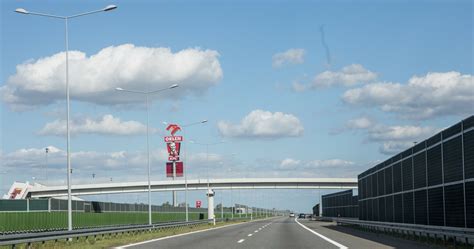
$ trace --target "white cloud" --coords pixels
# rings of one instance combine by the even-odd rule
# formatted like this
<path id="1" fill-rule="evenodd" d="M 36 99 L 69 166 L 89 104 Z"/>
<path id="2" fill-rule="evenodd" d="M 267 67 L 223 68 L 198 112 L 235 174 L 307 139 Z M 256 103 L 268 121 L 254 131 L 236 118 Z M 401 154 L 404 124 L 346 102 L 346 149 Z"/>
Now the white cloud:
<path id="1" fill-rule="evenodd" d="M 388 142 L 384 142 L 379 148 L 379 151 L 384 154 L 389 155 L 393 155 L 401 152 L 414 145 L 413 142 L 399 141 L 386 141 Z"/>
<path id="2" fill-rule="evenodd" d="M 375 141 L 379 141 L 396 140 L 400 141 L 407 140 L 414 140 L 422 138 L 426 138 L 432 135 L 438 131 L 438 129 L 431 127 L 423 127 L 410 125 L 400 126 L 391 126 L 377 125 L 369 129 L 369 136 L 370 140 Z"/>
<path id="3" fill-rule="evenodd" d="M 128 181 L 144 181 L 146 173 L 147 157 L 146 152 L 136 151 L 133 152 L 123 151 L 101 152 L 93 151 L 72 151 L 71 156 L 71 164 L 73 171 L 73 183 L 91 183 L 92 177 L 92 173 L 96 175 L 95 182 L 106 181 L 110 178 L 127 180 Z M 21 149 L 11 152 L 1 154 L 2 168 L 17 181 L 28 181 L 33 176 L 40 182 L 49 184 L 64 184 L 66 165 L 66 151 L 53 146 L 48 146 L 49 150 L 46 162 L 46 157 L 45 148 L 31 148 Z M 165 149 L 157 149 L 151 151 L 150 155 L 153 171 L 157 170 L 161 173 L 164 167 L 155 167 L 163 165 L 167 158 L 167 154 Z M 164 178 L 164 172 L 163 174 L 153 174 L 157 177 Z"/>
<path id="4" fill-rule="evenodd" d="M 447 72 L 445 73 L 429 73 L 422 77 L 415 76 L 409 79 L 408 84 L 392 83 L 375 83 L 366 85 L 360 88 L 352 89 L 345 92 L 342 98 L 347 103 L 353 105 L 369 107 L 376 107 L 385 112 L 395 113 L 400 115 L 405 118 L 416 119 L 427 119 L 447 115 L 464 115 L 471 114 L 474 109 L 474 79 L 472 75 L 463 75 L 458 72 Z"/>
<path id="5" fill-rule="evenodd" d="M 131 44 L 106 47 L 95 54 L 88 57 L 85 53 L 78 51 L 70 51 L 69 60 L 71 98 L 76 100 L 104 105 L 143 103 L 143 96 L 113 91 L 117 87 L 140 90 L 151 90 L 165 88 L 174 83 L 179 83 L 180 87 L 163 94 L 156 94 L 161 98 L 172 98 L 181 97 L 187 94 L 200 94 L 219 82 L 223 75 L 218 58 L 219 52 L 212 50 L 202 50 L 198 48 L 189 48 L 174 53 L 168 48 L 156 47 L 138 47 Z M 0 88 L 0 98 L 14 110 L 30 109 L 38 105 L 45 105 L 54 103 L 65 98 L 65 53 L 61 52 L 53 55 L 35 60 L 30 60 L 17 66 L 16 73 L 8 78 L 4 86 Z"/>
<path id="6" fill-rule="evenodd" d="M 316 168 L 342 168 L 352 166 L 355 164 L 354 162 L 340 159 L 330 159 L 328 160 L 315 160 L 308 162 L 308 167 L 315 169 Z"/>
<path id="7" fill-rule="evenodd" d="M 288 169 L 292 169 L 297 167 L 301 162 L 300 160 L 296 160 L 291 158 L 285 158 L 287 159 L 282 160 L 280 164 L 280 168 Z"/>
<path id="8" fill-rule="evenodd" d="M 71 154 L 72 167 L 80 170 L 89 169 L 105 170 L 123 168 L 131 168 L 146 165 L 146 153 L 142 152 L 128 152 L 124 151 L 108 152 L 84 151 L 73 151 Z M 45 148 L 26 148 L 7 153 L 2 154 L 3 167 L 7 168 L 26 170 L 44 167 L 45 161 Z M 66 153 L 65 151 L 54 146 L 48 146 L 49 151 L 48 156 L 48 166 L 52 169 L 57 169 L 63 167 L 66 163 Z M 167 159 L 165 149 L 151 151 L 151 158 L 154 160 L 164 161 Z"/>
<path id="9" fill-rule="evenodd" d="M 304 63 L 304 59 L 305 51 L 304 49 L 297 49 L 293 48 L 284 52 L 276 53 L 272 58 L 272 66 L 275 68 L 282 67 L 283 65 L 294 64 L 300 64 Z"/>
<path id="10" fill-rule="evenodd" d="M 189 179 L 221 178 L 264 177 L 355 177 L 362 169 L 360 165 L 353 162 L 341 159 L 313 160 L 307 161 L 288 158 L 280 161 L 272 160 L 249 162 L 242 162 L 232 156 L 212 153 L 208 155 L 202 152 L 187 154 L 188 158 L 184 160 Z M 116 151 L 108 152 L 86 151 L 72 151 L 73 184 L 109 182 L 112 177 L 114 182 L 119 181 L 125 182 L 130 181 L 142 181 L 146 179 L 146 153 L 142 151 Z M 33 175 L 38 182 L 50 185 L 65 184 L 66 151 L 53 146 L 49 146 L 48 162 L 46 167 L 44 148 L 35 148 L 21 149 L 7 153 L 0 153 L 0 159 L 2 163 L 2 170 L 7 171 L 9 176 L 18 181 L 29 181 Z M 165 180 L 164 164 L 167 158 L 165 149 L 151 150 L 152 180 Z M 94 173 L 96 178 L 91 178 Z"/>
<path id="11" fill-rule="evenodd" d="M 305 90 L 322 88 L 335 86 L 339 86 L 350 87 L 355 85 L 360 84 L 371 82 L 377 79 L 377 74 L 366 69 L 362 65 L 358 64 L 352 64 L 342 68 L 340 71 L 325 71 L 315 76 L 311 83 L 307 84 L 297 83 L 293 83 L 293 90 L 300 92 Z"/>
<path id="12" fill-rule="evenodd" d="M 393 154 L 398 153 L 412 146 L 414 142 L 423 140 L 438 132 L 440 129 L 428 126 L 423 127 L 414 125 L 400 125 L 390 126 L 377 123 L 369 118 L 367 117 L 360 117 L 355 119 L 349 120 L 346 124 L 346 130 L 361 130 L 365 131 L 367 141 L 380 143 L 379 152 L 386 154 Z"/>
<path id="13" fill-rule="evenodd" d="M 147 155 L 146 151 L 113 151 L 109 152 L 87 151 L 72 151 L 71 156 L 74 183 L 91 183 L 92 174 L 96 175 L 95 182 L 108 181 L 111 177 L 115 181 L 119 179 L 126 181 L 142 181 L 146 179 Z M 26 148 L 6 153 L 0 152 L 0 160 L 2 163 L 2 168 L 17 181 L 29 181 L 33 175 L 40 182 L 44 182 L 47 176 L 47 184 L 64 184 L 66 165 L 66 151 L 53 146 L 48 146 L 49 150 L 46 163 L 46 157 L 45 148 Z M 222 155 L 213 153 L 208 154 L 200 152 L 201 153 L 188 153 L 186 158 L 182 157 L 186 164 L 186 168 L 191 178 L 205 178 L 209 168 L 209 164 L 216 165 L 222 162 L 231 168 L 234 161 Z M 166 179 L 164 169 L 165 162 L 168 160 L 167 152 L 163 144 L 163 148 L 151 150 L 150 155 L 152 170 L 152 176 L 154 180 L 162 180 Z M 225 178 L 222 171 L 208 172 L 214 177 Z"/>
<path id="14" fill-rule="evenodd" d="M 240 124 L 234 124 L 224 121 L 218 122 L 218 129 L 221 135 L 228 137 L 253 138 L 268 138 L 273 139 L 285 137 L 291 137 L 302 136 L 304 129 L 299 119 L 295 116 L 291 114 L 287 114 L 280 112 L 276 112 L 274 113 L 257 109 L 251 112 L 241 120 Z"/>
<path id="15" fill-rule="evenodd" d="M 305 91 L 309 88 L 307 84 L 301 83 L 297 81 L 296 81 L 292 83 L 292 89 L 296 92 L 301 92 Z"/>
<path id="16" fill-rule="evenodd" d="M 372 126 L 373 126 L 373 121 L 370 119 L 366 117 L 359 117 L 361 118 L 352 119 L 347 122 L 346 127 L 350 129 L 366 129 Z"/>
<path id="17" fill-rule="evenodd" d="M 320 174 L 324 171 L 334 171 L 339 172 L 343 170 L 351 169 L 357 165 L 354 162 L 341 159 L 314 160 L 304 161 L 291 158 L 284 158 L 280 163 L 278 167 L 274 167 L 277 171 L 281 172 L 296 171 L 301 175 L 303 171 L 305 175 L 313 171 L 312 175 L 314 175 L 316 169 L 318 174 Z M 324 172 L 324 175 L 330 175 L 330 172 Z"/>
<path id="18" fill-rule="evenodd" d="M 107 114 L 98 119 L 84 118 L 73 119 L 70 125 L 71 134 L 89 134 L 112 135 L 137 135 L 146 133 L 146 125 L 136 121 L 123 121 L 118 118 L 111 115 L 112 114 Z M 62 119 L 58 119 L 45 125 L 39 132 L 40 135 L 47 135 L 64 136 L 66 133 L 66 121 Z"/>

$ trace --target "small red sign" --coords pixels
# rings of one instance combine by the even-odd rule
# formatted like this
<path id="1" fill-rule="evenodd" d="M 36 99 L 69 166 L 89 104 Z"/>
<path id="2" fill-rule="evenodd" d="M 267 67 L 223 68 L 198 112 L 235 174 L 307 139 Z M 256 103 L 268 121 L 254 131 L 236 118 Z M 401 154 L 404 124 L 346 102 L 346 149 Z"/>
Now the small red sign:
<path id="1" fill-rule="evenodd" d="M 176 177 L 183 177 L 183 171 L 184 173 L 183 166 L 183 162 L 175 162 L 175 164 L 176 170 L 175 168 Z"/>
<path id="2" fill-rule="evenodd" d="M 166 165 L 166 176 L 169 177 L 173 177 L 173 163 L 171 162 L 167 162 Z"/>
<path id="3" fill-rule="evenodd" d="M 200 208 L 201 206 L 201 202 L 202 201 L 198 200 L 196 202 L 196 208 Z"/>
<path id="4" fill-rule="evenodd" d="M 183 177 L 184 170 L 183 163 L 184 162 L 175 162 L 175 176 L 178 177 Z M 166 165 L 166 176 L 169 177 L 173 177 L 173 162 L 167 162 Z"/>
<path id="5" fill-rule="evenodd" d="M 168 159 L 168 161 L 179 161 L 179 156 L 175 157 L 176 156 L 169 156 Z"/>
<path id="6" fill-rule="evenodd" d="M 183 141 L 183 136 L 165 136 L 164 139 L 165 142 L 179 142 Z"/>

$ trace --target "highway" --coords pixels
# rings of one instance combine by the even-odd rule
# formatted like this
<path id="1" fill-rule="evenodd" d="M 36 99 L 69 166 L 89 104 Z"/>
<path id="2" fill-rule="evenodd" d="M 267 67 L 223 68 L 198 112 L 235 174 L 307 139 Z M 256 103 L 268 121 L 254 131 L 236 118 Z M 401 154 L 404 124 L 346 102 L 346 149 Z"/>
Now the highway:
<path id="1" fill-rule="evenodd" d="M 120 247 L 121 248 L 167 248 L 194 249 L 231 248 L 252 249 L 257 248 L 261 249 L 318 248 L 327 248 L 331 249 L 344 248 L 375 248 L 379 249 L 398 248 L 439 248 L 433 245 L 429 246 L 418 242 L 406 240 L 385 235 L 380 235 L 337 226 L 333 223 L 304 220 L 296 220 L 293 218 L 283 217 L 271 219 L 262 220 L 229 226 L 190 234 L 167 237 Z"/>

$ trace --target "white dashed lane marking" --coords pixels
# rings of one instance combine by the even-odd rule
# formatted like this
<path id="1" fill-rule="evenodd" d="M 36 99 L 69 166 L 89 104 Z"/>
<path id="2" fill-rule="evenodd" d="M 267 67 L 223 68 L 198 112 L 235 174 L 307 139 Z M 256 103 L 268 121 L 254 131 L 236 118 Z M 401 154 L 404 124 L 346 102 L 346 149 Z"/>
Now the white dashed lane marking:
<path id="1" fill-rule="evenodd" d="M 248 234 L 248 237 L 250 237 L 254 234 Z"/>
<path id="2" fill-rule="evenodd" d="M 237 243 L 241 243 L 245 241 L 245 239 L 242 239 L 237 242 Z"/>
<path id="3" fill-rule="evenodd" d="M 301 223 L 299 222 L 297 218 L 295 218 L 295 222 L 303 228 L 316 235 L 332 244 L 336 246 L 340 249 L 347 249 L 349 248 L 329 238 L 322 235 L 307 227 Z"/>

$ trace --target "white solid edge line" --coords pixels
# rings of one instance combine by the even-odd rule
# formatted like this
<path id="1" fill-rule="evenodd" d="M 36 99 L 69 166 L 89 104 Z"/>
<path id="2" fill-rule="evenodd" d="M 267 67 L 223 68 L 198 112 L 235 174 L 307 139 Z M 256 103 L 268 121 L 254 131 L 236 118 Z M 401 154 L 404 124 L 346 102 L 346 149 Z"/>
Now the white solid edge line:
<path id="1" fill-rule="evenodd" d="M 245 239 L 242 239 L 237 242 L 237 243 L 241 243 L 245 241 Z"/>
<path id="2" fill-rule="evenodd" d="M 345 246 L 337 242 L 336 242 L 329 238 L 325 236 L 318 233 L 302 224 L 295 218 L 295 222 L 305 229 L 318 236 L 336 246 L 340 248 L 341 249 L 347 249 L 349 248 Z"/>
<path id="3" fill-rule="evenodd" d="M 124 246 L 113 247 L 116 249 L 121 249 L 139 245 L 145 244 L 157 241 L 173 238 L 188 235 L 203 232 L 220 229 L 222 228 L 239 225 L 253 223 L 251 222 L 262 221 L 260 220 L 252 220 L 254 221 L 250 221 L 239 223 L 226 225 L 214 228 L 212 228 L 186 233 L 168 236 L 150 240 L 140 242 L 131 244 L 123 245 Z M 266 219 L 279 218 L 277 217 L 270 217 L 272 218 L 268 218 Z"/>

